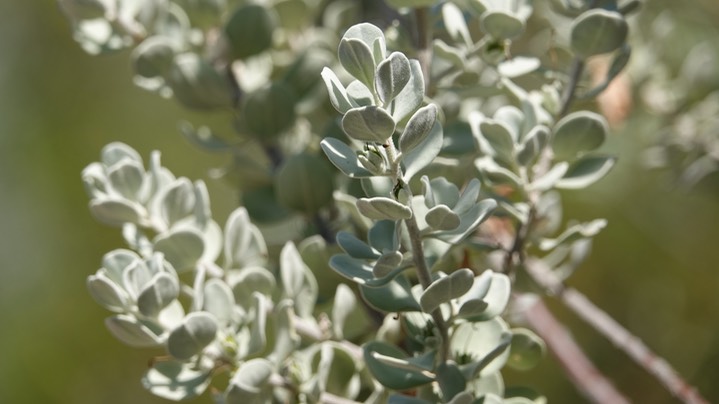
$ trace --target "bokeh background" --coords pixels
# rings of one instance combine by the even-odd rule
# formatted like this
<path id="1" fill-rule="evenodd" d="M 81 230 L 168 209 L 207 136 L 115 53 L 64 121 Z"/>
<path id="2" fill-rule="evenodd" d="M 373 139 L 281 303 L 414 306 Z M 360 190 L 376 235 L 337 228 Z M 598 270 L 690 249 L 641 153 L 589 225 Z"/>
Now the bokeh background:
<path id="1" fill-rule="evenodd" d="M 85 288 L 85 278 L 96 270 L 104 253 L 123 245 L 119 232 L 94 222 L 87 211 L 87 200 L 80 181 L 80 170 L 97 159 L 102 145 L 119 140 L 128 143 L 145 156 L 157 148 L 163 152 L 163 163 L 178 175 L 207 180 L 215 216 L 221 223 L 237 201 L 231 189 L 208 178 L 207 171 L 224 163 L 221 157 L 200 152 L 183 140 L 176 129 L 178 120 L 189 115 L 180 106 L 132 86 L 127 53 L 91 58 L 72 41 L 70 27 L 53 1 L 0 1 L 0 403 L 71 403 L 76 404 L 165 403 L 144 391 L 139 381 L 152 353 L 120 345 L 102 326 L 107 313 L 92 301 Z M 669 170 L 646 170 L 639 155 L 646 146 L 656 141 L 666 120 L 636 102 L 631 116 L 614 133 L 606 149 L 621 156 L 614 173 L 586 192 L 565 195 L 566 215 L 581 220 L 606 217 L 610 225 L 596 239 L 591 257 L 569 281 L 666 358 L 712 402 L 719 402 L 719 244 L 719 179 L 712 174 L 691 188 L 681 187 Z M 662 37 L 662 49 L 669 75 L 680 67 L 693 45 L 702 40 L 719 53 L 719 3 L 713 0 L 671 1 L 646 1 L 645 20 L 667 14 L 673 22 L 670 42 Z M 658 383 L 560 305 L 548 299 L 549 305 L 567 325 L 598 367 L 637 403 L 675 403 Z M 508 374 L 509 379 L 533 385 L 555 403 L 584 402 L 550 357 L 529 374 Z M 644 31 L 644 40 L 651 40 L 651 31 Z"/>

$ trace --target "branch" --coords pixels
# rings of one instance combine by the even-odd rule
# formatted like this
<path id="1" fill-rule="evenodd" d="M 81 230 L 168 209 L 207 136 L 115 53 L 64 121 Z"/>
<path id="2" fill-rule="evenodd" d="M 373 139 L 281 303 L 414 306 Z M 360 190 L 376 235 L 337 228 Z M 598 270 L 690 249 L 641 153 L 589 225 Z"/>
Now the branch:
<path id="1" fill-rule="evenodd" d="M 526 271 L 538 284 L 557 297 L 571 310 L 611 342 L 619 349 L 623 351 L 636 363 L 657 379 L 673 396 L 687 404 L 707 404 L 708 402 L 696 389 L 685 381 L 671 366 L 666 360 L 658 356 L 653 352 L 637 337 L 633 335 L 619 323 L 595 305 L 577 290 L 565 286 L 562 282 L 548 267 L 538 260 L 528 260 L 525 264 Z"/>
<path id="2" fill-rule="evenodd" d="M 548 347 L 573 383 L 586 398 L 595 403 L 605 403 L 622 404 L 631 402 L 623 395 L 613 385 L 593 364 L 574 340 L 569 332 L 552 314 L 540 298 L 536 297 L 530 306 L 526 307 L 523 311 L 524 320 L 531 326 L 546 343 Z M 520 299 L 527 296 L 523 295 Z"/>
<path id="3" fill-rule="evenodd" d="M 415 265 L 418 278 L 423 289 L 427 289 L 432 282 L 431 277 L 431 273 L 426 263 L 425 258 L 420 231 L 413 213 L 413 216 L 405 221 L 412 247 L 412 254 Z M 442 362 L 446 362 L 449 358 L 449 338 L 448 327 L 439 307 L 430 313 L 440 334 L 441 341 L 440 350 L 440 358 Z"/>

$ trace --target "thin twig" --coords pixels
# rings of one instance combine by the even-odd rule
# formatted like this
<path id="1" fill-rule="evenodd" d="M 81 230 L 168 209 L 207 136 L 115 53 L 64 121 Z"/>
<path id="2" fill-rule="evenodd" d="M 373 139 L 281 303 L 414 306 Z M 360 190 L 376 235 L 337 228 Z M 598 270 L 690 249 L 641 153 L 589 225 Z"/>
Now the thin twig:
<path id="1" fill-rule="evenodd" d="M 432 282 L 430 271 L 426 264 L 420 231 L 414 215 L 410 218 L 405 220 L 412 247 L 412 254 L 416 268 L 416 272 L 423 289 L 427 289 Z M 440 349 L 440 358 L 442 362 L 446 362 L 449 358 L 449 338 L 448 327 L 442 315 L 441 310 L 437 307 L 431 314 L 441 338 Z"/>
<path id="2" fill-rule="evenodd" d="M 605 312 L 591 302 L 580 292 L 564 285 L 560 279 L 551 272 L 541 261 L 533 260 L 525 262 L 527 273 L 541 286 L 561 300 L 565 305 L 602 335 L 615 345 L 619 350 L 623 351 L 636 363 L 657 379 L 668 391 L 678 399 L 687 404 L 705 404 L 709 402 L 701 396 L 696 388 L 687 383 L 669 363 L 649 349 L 639 338 L 635 336 Z"/>
<path id="3" fill-rule="evenodd" d="M 522 307 L 522 316 L 539 335 L 544 339 L 548 346 L 578 390 L 584 394 L 586 398 L 595 403 L 610 403 L 623 404 L 629 402 L 593 364 L 582 350 L 574 341 L 569 333 L 561 323 L 557 320 L 540 299 L 536 297 L 530 306 Z M 526 222 L 520 223 L 516 231 L 512 247 L 506 253 L 504 263 L 504 272 L 511 275 L 519 265 L 524 265 L 526 261 L 524 254 L 526 240 L 533 224 L 536 213 L 536 209 L 532 203 Z"/>
<path id="4" fill-rule="evenodd" d="M 552 314 L 540 298 L 536 297 L 528 307 L 523 307 L 523 316 L 525 320 L 538 334 L 546 343 L 548 347 L 573 383 L 584 396 L 593 403 L 603 403 L 622 404 L 630 402 L 593 364 L 574 340 L 569 332 Z"/>
<path id="5" fill-rule="evenodd" d="M 572 63 L 571 69 L 569 75 L 569 82 L 568 82 L 562 97 L 562 103 L 557 118 L 560 118 L 567 114 L 574 99 L 575 94 L 579 81 L 584 70 L 585 65 L 584 61 L 578 58 L 575 58 Z"/>

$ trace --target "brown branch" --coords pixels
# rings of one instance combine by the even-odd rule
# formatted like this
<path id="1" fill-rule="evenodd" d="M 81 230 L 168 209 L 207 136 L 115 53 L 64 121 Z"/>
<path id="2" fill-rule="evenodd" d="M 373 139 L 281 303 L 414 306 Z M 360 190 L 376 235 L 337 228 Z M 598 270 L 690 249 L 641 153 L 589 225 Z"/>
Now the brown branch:
<path id="1" fill-rule="evenodd" d="M 653 376 L 676 398 L 687 404 L 707 404 L 708 402 L 696 389 L 685 381 L 671 366 L 666 360 L 658 356 L 652 351 L 637 337 L 586 298 L 581 292 L 569 287 L 565 287 L 561 280 L 547 267 L 541 261 L 535 260 L 525 262 L 527 273 L 541 286 L 561 300 L 567 307 L 611 342 L 620 350 L 625 352 L 632 360 Z"/>
<path id="2" fill-rule="evenodd" d="M 587 357 L 564 326 L 552 314 L 540 298 L 536 297 L 534 302 L 523 311 L 524 319 L 546 343 L 549 349 L 562 367 L 569 378 L 581 393 L 590 401 L 596 403 L 603 403 L 622 404 L 631 402 L 623 395 L 613 385 L 594 365 Z"/>

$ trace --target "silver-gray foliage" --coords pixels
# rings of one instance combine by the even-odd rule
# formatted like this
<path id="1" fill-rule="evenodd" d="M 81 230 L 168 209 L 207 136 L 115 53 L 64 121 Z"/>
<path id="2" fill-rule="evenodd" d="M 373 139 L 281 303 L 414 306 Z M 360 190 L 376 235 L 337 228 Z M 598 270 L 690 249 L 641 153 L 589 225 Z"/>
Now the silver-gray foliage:
<path id="1" fill-rule="evenodd" d="M 205 183 L 175 177 L 153 152 L 147 167 L 137 152 L 123 143 L 111 143 L 82 174 L 94 217 L 120 229 L 129 248 L 110 251 L 87 283 L 92 298 L 114 314 L 105 321 L 112 335 L 127 345 L 160 349 L 141 382 L 151 393 L 176 401 L 203 395 L 219 373 L 228 372 L 229 384 L 215 386 L 217 403 L 331 402 L 339 397 L 361 402 L 431 403 L 544 402 L 542 398 L 505 397 L 501 368 L 529 369 L 541 359 L 545 344 L 528 329 L 512 328 L 504 315 L 513 293 L 530 293 L 512 284 L 527 256 L 543 261 L 566 277 L 579 265 L 589 240 L 605 226 L 603 219 L 559 229 L 562 212 L 556 189 L 583 189 L 607 175 L 616 159 L 598 152 L 608 133 L 604 117 L 588 110 L 565 114 L 577 83 L 553 71 L 544 55 L 514 53 L 513 41 L 520 43 L 526 32 L 555 31 L 553 25 L 532 26 L 533 2 L 398 0 L 388 2 L 403 19 L 413 7 L 440 23 L 417 20 L 421 35 L 430 36 L 423 49 L 413 49 L 408 28 L 394 23 L 385 30 L 366 22 L 357 22 L 358 2 L 302 0 L 253 1 L 179 1 L 60 0 L 73 25 L 76 40 L 91 54 L 131 48 L 136 84 L 192 109 L 218 111 L 234 124 L 239 136 L 230 139 L 210 127 L 181 124 L 182 135 L 203 149 L 230 154 L 232 163 L 217 173 L 240 190 L 243 204 L 220 226 L 213 218 Z M 557 1 L 559 14 L 548 19 L 569 34 L 549 46 L 554 51 L 573 53 L 577 64 L 596 54 L 615 53 L 617 75 L 627 61 L 627 24 L 616 2 Z M 525 76 L 543 84 L 525 87 Z"/>

